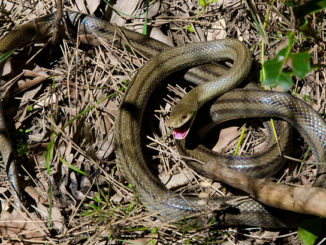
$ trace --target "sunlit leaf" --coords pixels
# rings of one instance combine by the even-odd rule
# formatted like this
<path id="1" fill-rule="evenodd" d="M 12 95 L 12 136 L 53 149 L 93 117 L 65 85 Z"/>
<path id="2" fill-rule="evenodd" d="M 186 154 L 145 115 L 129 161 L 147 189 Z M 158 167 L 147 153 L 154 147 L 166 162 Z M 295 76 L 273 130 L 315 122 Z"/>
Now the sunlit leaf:
<path id="1" fill-rule="evenodd" d="M 206 7 L 207 4 L 205 0 L 199 0 L 199 1 L 198 5 L 202 7 Z"/>
<path id="2" fill-rule="evenodd" d="M 310 72 L 311 72 L 310 57 L 309 53 L 305 52 L 303 52 L 301 53 L 292 54 L 291 56 L 292 60 L 292 65 L 293 71 L 296 76 L 301 79 Z"/>
<path id="3" fill-rule="evenodd" d="M 298 231 L 298 235 L 300 239 L 304 245 L 313 245 L 317 239 L 321 232 L 321 228 L 323 224 L 324 222 L 325 224 L 325 219 L 319 218 L 315 218 L 317 219 L 308 220 L 299 226 Z"/>
<path id="4" fill-rule="evenodd" d="M 193 33 L 194 31 L 193 26 L 192 28 L 192 24 L 189 23 L 186 27 L 186 28 L 188 31 Z"/>
<path id="5" fill-rule="evenodd" d="M 293 82 L 291 78 L 291 74 L 282 71 L 282 65 L 283 65 L 282 61 L 278 61 L 275 59 L 267 61 L 264 64 L 265 74 L 265 78 L 262 84 L 265 86 L 271 87 L 275 87 L 279 85 L 285 90 L 289 90 L 293 84 Z"/>

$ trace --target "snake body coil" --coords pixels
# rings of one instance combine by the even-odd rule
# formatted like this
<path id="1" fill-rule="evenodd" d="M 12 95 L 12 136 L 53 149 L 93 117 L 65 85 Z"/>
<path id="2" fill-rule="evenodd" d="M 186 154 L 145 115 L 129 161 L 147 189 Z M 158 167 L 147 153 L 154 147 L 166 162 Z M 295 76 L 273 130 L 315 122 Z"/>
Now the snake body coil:
<path id="1" fill-rule="evenodd" d="M 240 225 L 249 226 L 278 227 L 292 226 L 297 224 L 294 219 L 281 220 L 274 216 L 275 210 L 267 208 L 252 200 L 246 201 L 233 208 L 229 204 L 238 197 L 222 197 L 217 199 L 205 200 L 206 205 L 200 205 L 200 199 L 196 198 L 182 197 L 166 189 L 152 174 L 147 165 L 142 153 L 141 140 L 141 126 L 145 107 L 149 97 L 164 77 L 177 71 L 213 61 L 219 58 L 232 58 L 235 63 L 230 72 L 222 76 L 222 83 L 209 83 L 206 88 L 212 86 L 216 91 L 221 84 L 227 91 L 236 85 L 248 72 L 250 65 L 250 54 L 242 43 L 231 39 L 186 45 L 172 50 L 165 44 L 131 31 L 114 26 L 107 22 L 87 15 L 73 12 L 65 12 L 66 25 L 75 30 L 80 21 L 80 34 L 88 34 L 104 38 L 120 46 L 126 45 L 131 47 L 141 54 L 152 59 L 140 70 L 129 87 L 123 100 L 115 126 L 115 140 L 117 160 L 118 165 L 129 183 L 133 185 L 139 199 L 147 208 L 156 213 L 164 221 L 174 221 L 194 215 L 206 214 L 206 211 L 225 210 L 221 213 L 217 213 L 220 224 L 228 226 Z M 324 161 L 324 149 L 326 140 L 325 131 L 325 123 L 313 109 L 304 103 L 286 94 L 273 94 L 267 91 L 257 92 L 259 99 L 255 97 L 257 93 L 244 96 L 234 92 L 230 92 L 222 96 L 224 105 L 229 105 L 237 110 L 230 110 L 233 114 L 228 116 L 250 117 L 255 108 L 260 112 L 267 110 L 266 116 L 275 116 L 284 118 L 297 127 L 312 148 L 315 158 L 319 161 Z M 0 56 L 12 49 L 22 47 L 32 42 L 36 42 L 48 39 L 52 34 L 52 28 L 55 14 L 51 14 L 17 27 L 10 33 L 0 40 Z M 190 69 L 185 75 L 185 79 L 197 83 L 207 82 L 217 77 L 214 64 Z M 2 113 L 0 111 L 0 150 L 4 159 L 13 150 L 8 138 Z M 316 183 L 319 186 L 324 186 L 324 167 L 318 169 L 319 176 Z M 229 110 L 212 108 L 212 116 L 215 117 Z M 18 186 L 16 178 L 17 174 L 14 169 L 10 179 L 13 186 Z M 245 104 L 249 107 L 238 109 L 239 103 Z M 201 95 L 200 89 L 196 89 L 192 94 Z M 247 62 L 246 67 L 241 67 L 240 60 Z M 201 103 L 211 99 L 213 95 L 208 98 L 201 98 Z M 234 80 L 236 84 L 230 85 L 230 80 Z M 287 216 L 292 214 L 286 211 Z M 279 216 L 283 218 L 283 213 Z"/>

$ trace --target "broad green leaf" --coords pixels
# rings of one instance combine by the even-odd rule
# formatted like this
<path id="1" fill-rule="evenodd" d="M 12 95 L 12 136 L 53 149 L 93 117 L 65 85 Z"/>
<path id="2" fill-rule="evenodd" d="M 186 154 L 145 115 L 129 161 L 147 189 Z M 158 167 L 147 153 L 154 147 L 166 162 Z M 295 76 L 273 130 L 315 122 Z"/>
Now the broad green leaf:
<path id="1" fill-rule="evenodd" d="M 272 59 L 274 60 L 269 60 L 264 63 L 265 75 L 265 79 L 262 84 L 265 86 L 274 88 L 279 85 L 286 91 L 290 89 L 293 84 L 291 77 L 291 73 L 285 72 L 282 71 L 283 62 Z"/>
<path id="2" fill-rule="evenodd" d="M 206 7 L 207 6 L 207 2 L 204 0 L 199 0 L 199 1 L 198 5 L 202 7 Z"/>
<path id="3" fill-rule="evenodd" d="M 303 229 L 299 228 L 298 232 L 300 240 L 302 241 L 304 245 L 313 245 L 315 242 L 317 238 L 318 237 L 314 235 L 314 234 L 307 231 Z"/>
<path id="4" fill-rule="evenodd" d="M 313 245 L 317 239 L 321 232 L 321 229 L 323 225 L 324 222 L 325 224 L 325 219 L 320 218 L 316 218 L 314 219 L 305 221 L 304 223 L 299 226 L 298 231 L 298 235 L 300 239 L 304 245 Z"/>
<path id="5" fill-rule="evenodd" d="M 303 52 L 301 53 L 292 54 L 291 56 L 292 60 L 292 65 L 293 71 L 296 76 L 301 79 L 310 72 L 311 72 L 310 57 L 309 53 L 305 52 Z"/>
<path id="6" fill-rule="evenodd" d="M 309 54 L 305 52 L 301 53 L 291 53 L 291 49 L 294 43 L 294 32 L 290 32 L 288 35 L 288 43 L 287 47 L 279 51 L 275 58 L 271 60 L 267 61 L 263 64 L 263 71 L 260 76 L 262 79 L 262 74 L 266 75 L 261 83 L 265 86 L 272 87 L 280 86 L 286 91 L 290 89 L 293 85 L 292 76 L 295 75 L 299 78 L 302 79 L 305 75 L 311 71 L 310 58 Z M 287 72 L 283 70 L 284 67 L 290 59 L 292 62 L 292 72 Z"/>
<path id="7" fill-rule="evenodd" d="M 290 90 L 293 85 L 293 82 L 291 78 L 292 76 L 292 74 L 287 72 L 281 72 L 279 77 L 278 84 L 285 90 L 283 91 L 287 91 Z"/>
<path id="8" fill-rule="evenodd" d="M 291 78 L 291 73 L 283 72 L 282 69 L 283 62 L 282 61 L 278 61 L 275 59 L 267 61 L 264 64 L 263 69 L 265 69 L 265 80 L 261 83 L 265 86 L 271 87 L 275 87 L 279 85 L 286 91 L 290 89 L 293 84 L 293 82 Z"/>
<path id="9" fill-rule="evenodd" d="M 282 63 L 286 57 L 286 56 L 288 52 L 288 48 L 282 48 L 284 49 L 280 50 L 273 60 L 278 61 L 276 62 L 280 62 Z"/>
<path id="10" fill-rule="evenodd" d="M 276 87 L 277 85 L 277 81 L 282 64 L 281 62 L 276 61 L 273 59 L 274 60 L 270 60 L 266 61 L 263 65 L 263 68 L 265 72 L 265 78 L 262 83 L 265 86 L 272 87 Z"/>

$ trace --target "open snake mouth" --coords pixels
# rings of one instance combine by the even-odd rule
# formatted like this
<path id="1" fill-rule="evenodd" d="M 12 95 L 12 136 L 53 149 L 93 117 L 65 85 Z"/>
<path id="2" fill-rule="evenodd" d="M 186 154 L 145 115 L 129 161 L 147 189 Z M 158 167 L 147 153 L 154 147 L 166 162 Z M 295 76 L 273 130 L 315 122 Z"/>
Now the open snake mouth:
<path id="1" fill-rule="evenodd" d="M 174 138 L 180 140 L 185 138 L 189 132 L 190 131 L 190 127 L 192 123 L 192 120 L 189 120 L 187 123 L 182 126 L 178 128 L 174 128 L 173 134 Z"/>

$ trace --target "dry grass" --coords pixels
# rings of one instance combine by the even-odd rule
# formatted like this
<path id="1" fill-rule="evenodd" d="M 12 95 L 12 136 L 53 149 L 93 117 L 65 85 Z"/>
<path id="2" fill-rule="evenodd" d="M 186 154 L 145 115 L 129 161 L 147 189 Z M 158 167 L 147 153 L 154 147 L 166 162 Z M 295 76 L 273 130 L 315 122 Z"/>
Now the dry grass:
<path id="1" fill-rule="evenodd" d="M 162 224 L 138 203 L 132 190 L 126 184 L 115 164 L 113 137 L 113 124 L 123 93 L 124 87 L 146 60 L 123 50 L 116 49 L 109 44 L 98 47 L 89 47 L 64 40 L 56 52 L 59 56 L 44 62 L 49 56 L 40 47 L 24 49 L 23 55 L 15 55 L 12 71 L 14 75 L 2 77 L 6 82 L 10 82 L 11 90 L 17 91 L 17 84 L 21 84 L 19 90 L 29 89 L 13 95 L 7 105 L 7 117 L 12 123 L 13 135 L 19 148 L 27 157 L 24 166 L 25 191 L 28 205 L 23 213 L 12 209 L 12 203 L 8 195 L 8 186 L 3 168 L 1 179 L 1 196 L 2 210 L 0 231 L 3 240 L 9 243 L 88 244 L 120 244 L 124 241 L 154 244 L 188 243 L 261 244 L 265 243 L 276 244 L 294 244 L 299 242 L 295 231 L 271 231 L 260 229 L 222 229 L 211 226 L 197 228 L 187 224 Z M 261 61 L 261 37 L 246 6 L 238 1 L 227 1 L 223 4 L 211 4 L 201 13 L 197 2 L 189 1 L 169 0 L 161 3 L 158 11 L 150 10 L 150 25 L 161 27 L 176 45 L 226 37 L 234 37 L 244 41 L 251 49 L 257 63 Z M 179 156 L 173 142 L 170 129 L 165 127 L 167 114 L 175 100 L 179 98 L 184 88 L 172 88 L 169 96 L 164 97 L 154 110 L 153 120 L 160 130 L 149 133 L 147 143 L 149 148 L 153 150 L 153 163 L 159 162 L 158 167 L 159 176 L 162 180 L 179 176 L 183 183 L 172 183 L 175 190 L 181 192 L 208 192 L 212 197 L 220 192 L 227 193 L 220 185 L 194 173 Z M 0 36 L 14 26 L 50 12 L 54 9 L 52 0 L 31 2 L 25 1 L 15 4 L 11 2 L 1 2 Z M 286 33 L 289 23 L 283 19 L 288 17 L 290 24 L 293 17 L 286 6 L 281 3 L 275 3 L 277 10 L 270 13 L 265 32 L 268 36 L 265 57 L 273 57 L 286 41 Z M 298 97 L 309 97 L 309 103 L 321 113 L 325 114 L 325 102 L 326 83 L 325 69 L 319 69 L 310 74 L 304 79 L 296 82 L 293 92 Z M 309 50 L 313 64 L 325 64 L 325 45 L 308 38 L 297 39 L 294 51 Z M 300 167 L 291 165 L 281 177 L 281 181 L 309 184 L 316 169 L 311 165 Z M 246 153 L 261 143 L 261 135 L 248 130 L 241 152 Z M 49 192 L 49 176 L 46 169 L 46 152 L 51 146 L 54 142 L 54 155 L 50 162 L 50 171 L 53 194 Z M 268 5 L 256 1 L 256 17 L 263 23 Z M 300 145 L 293 156 L 300 159 L 309 160 L 310 155 L 303 143 L 299 141 Z M 326 18 L 320 25 L 314 17 L 311 25 L 319 30 L 321 35 L 325 38 Z M 130 18 L 125 25 L 131 28 L 142 22 L 143 18 L 138 19 Z M 238 138 L 240 130 L 234 130 L 227 134 L 231 141 Z M 41 49 L 41 55 L 26 63 L 26 57 L 30 57 Z M 140 3 L 133 14 L 144 11 L 145 7 Z M 64 3 L 67 9 L 78 10 L 77 6 Z M 67 163 L 82 171 L 87 175 L 72 170 Z M 39 85 L 29 88 L 34 79 L 38 79 Z M 90 10 L 92 6 L 79 6 L 79 9 Z M 191 24 L 195 32 L 190 32 L 185 28 Z M 209 183 L 212 189 L 204 188 L 202 183 Z M 250 77 L 257 80 L 258 71 Z M 235 144 L 225 150 L 231 152 Z M 284 16 L 282 20 L 276 12 Z"/>

